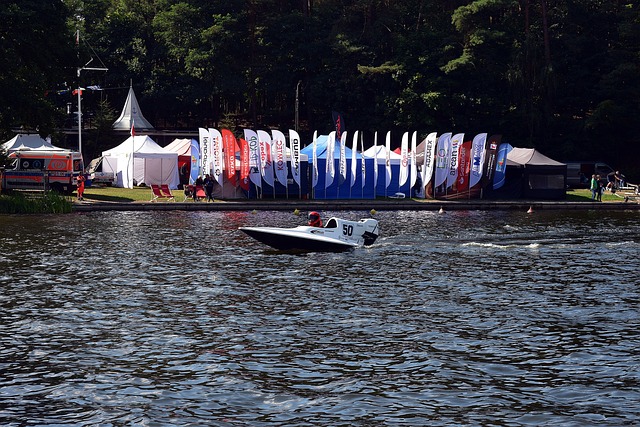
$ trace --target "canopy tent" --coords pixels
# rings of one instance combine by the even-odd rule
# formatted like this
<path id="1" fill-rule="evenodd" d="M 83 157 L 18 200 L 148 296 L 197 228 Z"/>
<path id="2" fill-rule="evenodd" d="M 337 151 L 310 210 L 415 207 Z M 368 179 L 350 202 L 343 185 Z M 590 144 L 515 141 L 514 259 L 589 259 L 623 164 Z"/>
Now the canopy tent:
<path id="1" fill-rule="evenodd" d="M 365 165 L 365 184 L 363 188 L 362 183 L 362 175 L 361 162 L 363 158 L 361 153 L 356 153 L 357 164 L 354 184 L 351 187 L 351 171 L 352 151 L 349 147 L 345 147 L 346 159 L 346 177 L 343 183 L 339 185 L 340 175 L 339 170 L 340 148 L 340 142 L 336 140 L 334 150 L 334 163 L 335 177 L 333 183 L 325 189 L 325 184 L 327 157 L 327 149 L 328 135 L 318 136 L 316 146 L 318 172 L 318 182 L 314 190 L 314 199 L 347 199 L 352 198 L 375 199 L 374 186 L 374 159 L 370 158 L 364 157 Z M 309 168 L 312 169 L 313 149 L 312 143 L 301 150 L 301 154 L 307 155 L 310 160 Z M 311 187 L 312 183 L 308 186 Z"/>
<path id="2" fill-rule="evenodd" d="M 556 161 L 544 155 L 535 149 L 523 148 L 513 148 L 507 155 L 506 175 L 505 184 L 502 188 L 492 191 L 489 197 L 500 198 L 554 199 L 566 199 L 566 186 L 567 168 L 566 164 Z"/>
<path id="3" fill-rule="evenodd" d="M 113 130 L 131 130 L 133 124 L 135 130 L 150 130 L 154 129 L 150 123 L 143 115 L 141 111 L 136 97 L 131 85 L 120 117 L 116 120 L 112 126 Z"/>
<path id="4" fill-rule="evenodd" d="M 174 152 L 178 154 L 178 164 L 180 175 L 180 183 L 184 185 L 189 184 L 194 184 L 199 174 L 199 168 L 200 150 L 198 142 L 194 139 L 176 139 L 164 148 L 170 152 Z"/>
<path id="5" fill-rule="evenodd" d="M 37 134 L 18 134 L 13 138 L 1 145 L 5 152 L 9 153 L 22 150 L 69 151 L 52 145 L 48 139 L 44 139 Z"/>
<path id="6" fill-rule="evenodd" d="M 376 196 L 393 196 L 397 193 L 403 193 L 406 197 L 410 197 L 410 184 L 409 179 L 401 188 L 399 185 L 401 159 L 401 155 L 391 150 L 389 154 L 391 170 L 391 180 L 389 186 L 386 188 L 386 147 L 383 145 L 375 145 L 364 151 L 365 157 L 373 158 L 375 157 L 378 170 L 378 178 L 376 188 Z"/>
<path id="7" fill-rule="evenodd" d="M 116 173 L 116 186 L 121 187 L 131 188 L 135 185 L 168 184 L 170 188 L 176 189 L 179 183 L 178 162 L 178 153 L 170 152 L 161 147 L 145 134 L 134 137 L 130 137 L 118 146 L 102 153 L 104 158 L 103 165 L 103 171 Z"/>

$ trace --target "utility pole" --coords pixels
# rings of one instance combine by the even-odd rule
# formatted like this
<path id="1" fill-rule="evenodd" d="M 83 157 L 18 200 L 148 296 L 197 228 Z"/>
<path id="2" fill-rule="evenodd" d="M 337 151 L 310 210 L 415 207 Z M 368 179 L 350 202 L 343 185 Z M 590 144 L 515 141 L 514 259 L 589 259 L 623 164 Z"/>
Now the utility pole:
<path id="1" fill-rule="evenodd" d="M 299 98 L 300 86 L 302 82 L 303 81 L 299 80 L 296 86 L 295 107 L 295 124 L 294 128 L 297 133 L 299 129 Z"/>
<path id="2" fill-rule="evenodd" d="M 77 67 L 78 86 L 77 91 L 78 113 L 78 150 L 82 155 L 82 121 L 81 100 L 82 88 L 80 83 L 80 79 L 81 71 L 86 70 L 104 71 L 108 71 L 108 68 L 104 67 L 87 67 L 93 61 L 93 57 L 82 67 Z M 79 61 L 80 52 L 79 50 L 80 32 L 79 28 L 76 32 L 76 44 L 78 59 Z"/>
<path id="3" fill-rule="evenodd" d="M 78 151 L 82 154 L 82 123 L 81 100 L 81 94 L 83 89 L 81 88 L 80 79 L 81 71 L 85 70 L 108 71 L 108 68 L 96 67 L 87 67 L 93 60 L 92 58 L 85 66 L 77 68 L 78 86 L 77 92 L 78 110 Z"/>

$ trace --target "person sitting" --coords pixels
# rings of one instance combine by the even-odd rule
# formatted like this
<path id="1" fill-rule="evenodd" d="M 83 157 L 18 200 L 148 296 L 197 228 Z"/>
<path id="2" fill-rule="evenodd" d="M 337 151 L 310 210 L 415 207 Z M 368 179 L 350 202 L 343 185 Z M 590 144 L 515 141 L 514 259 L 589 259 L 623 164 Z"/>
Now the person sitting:
<path id="1" fill-rule="evenodd" d="M 313 211 L 309 213 L 308 218 L 309 220 L 308 225 L 314 227 L 321 227 L 323 226 L 322 221 L 318 212 Z"/>

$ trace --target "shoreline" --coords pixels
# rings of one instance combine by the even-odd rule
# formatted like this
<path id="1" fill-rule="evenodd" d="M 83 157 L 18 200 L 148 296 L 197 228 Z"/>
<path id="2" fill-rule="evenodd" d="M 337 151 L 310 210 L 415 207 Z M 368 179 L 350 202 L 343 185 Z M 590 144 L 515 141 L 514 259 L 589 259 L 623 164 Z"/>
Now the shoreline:
<path id="1" fill-rule="evenodd" d="M 451 201 L 432 200 L 422 201 L 407 199 L 388 200 L 352 199 L 330 200 L 263 200 L 221 201 L 217 200 L 213 203 L 201 202 L 114 202 L 92 201 L 73 201 L 72 212 L 121 211 L 241 211 L 264 210 L 280 211 L 307 210 L 364 210 L 369 211 L 373 209 L 378 211 L 401 210 L 436 211 L 442 210 L 519 210 L 523 211 L 534 210 L 594 210 L 605 211 L 640 210 L 640 204 L 635 201 L 623 202 L 579 202 L 530 200 L 514 201 L 479 200 Z"/>

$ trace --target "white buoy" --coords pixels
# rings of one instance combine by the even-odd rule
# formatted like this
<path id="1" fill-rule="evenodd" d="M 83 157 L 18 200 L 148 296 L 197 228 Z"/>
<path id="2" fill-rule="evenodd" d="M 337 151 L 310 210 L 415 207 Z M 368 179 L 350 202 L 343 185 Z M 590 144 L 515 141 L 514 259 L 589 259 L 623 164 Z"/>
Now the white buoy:
<path id="1" fill-rule="evenodd" d="M 441 214 L 444 214 L 445 212 L 442 206 L 439 210 L 440 215 Z"/>
<path id="2" fill-rule="evenodd" d="M 533 206 L 530 206 L 527 212 L 529 214 L 533 213 L 534 211 L 532 207 Z"/>

